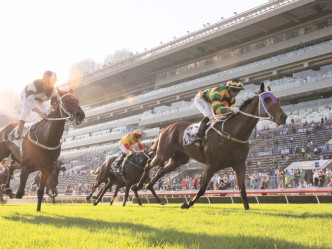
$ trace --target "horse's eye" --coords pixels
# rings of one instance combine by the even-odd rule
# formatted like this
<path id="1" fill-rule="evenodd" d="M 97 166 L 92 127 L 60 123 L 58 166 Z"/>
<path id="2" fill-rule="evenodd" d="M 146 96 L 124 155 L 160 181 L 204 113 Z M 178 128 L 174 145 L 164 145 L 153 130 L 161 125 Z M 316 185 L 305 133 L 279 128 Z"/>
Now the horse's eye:
<path id="1" fill-rule="evenodd" d="M 266 97 L 264 100 L 264 102 L 268 104 L 271 103 L 272 99 L 270 97 Z"/>

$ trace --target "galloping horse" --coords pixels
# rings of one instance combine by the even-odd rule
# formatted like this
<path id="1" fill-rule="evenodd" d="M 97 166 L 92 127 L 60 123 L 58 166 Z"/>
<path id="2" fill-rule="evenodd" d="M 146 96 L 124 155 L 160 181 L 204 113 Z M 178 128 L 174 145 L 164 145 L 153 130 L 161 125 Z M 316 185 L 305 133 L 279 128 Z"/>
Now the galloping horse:
<path id="1" fill-rule="evenodd" d="M 140 189 L 151 168 L 157 165 L 160 165 L 169 160 L 166 166 L 159 169 L 159 170 L 147 187 L 149 189 L 153 188 L 153 184 L 165 174 L 188 162 L 189 158 L 193 158 L 202 163 L 206 164 L 206 169 L 202 179 L 200 188 L 196 196 L 191 200 L 182 204 L 181 208 L 189 208 L 205 193 L 207 185 L 214 173 L 220 170 L 228 167 L 232 167 L 235 173 L 241 196 L 246 210 L 249 208 L 245 187 L 245 174 L 246 168 L 245 161 L 247 157 L 249 149 L 249 145 L 248 141 L 251 134 L 259 119 L 264 119 L 273 121 L 278 125 L 285 124 L 287 116 L 280 107 L 279 102 L 270 91 L 265 92 L 265 88 L 263 83 L 261 83 L 260 90 L 255 96 L 247 100 L 241 105 L 239 113 L 228 116 L 225 120 L 219 122 L 215 122 L 207 132 L 207 141 L 203 143 L 202 148 L 194 144 L 189 145 L 185 145 L 183 139 L 185 130 L 192 124 L 188 122 L 178 122 L 165 128 L 160 135 L 156 143 L 157 148 L 155 157 L 145 167 L 144 173 L 138 183 L 131 188 L 134 190 Z"/>
<path id="2" fill-rule="evenodd" d="M 41 183 L 37 192 L 38 198 L 37 211 L 41 211 L 41 204 L 44 193 L 44 189 L 51 171 L 53 170 L 55 161 L 59 157 L 61 148 L 61 138 L 64 130 L 65 122 L 68 120 L 72 121 L 77 125 L 82 123 L 85 117 L 83 110 L 79 107 L 79 102 L 72 93 L 65 92 L 58 89 L 58 101 L 51 112 L 48 117 L 36 123 L 29 128 L 26 135 L 23 139 L 22 144 L 22 156 L 15 145 L 8 138 L 17 124 L 13 123 L 8 125 L 0 131 L 0 160 L 11 155 L 12 161 L 9 170 L 10 171 L 9 176 L 17 168 L 21 168 L 20 181 L 19 187 L 17 193 L 13 194 L 10 188 L 10 177 L 7 178 L 6 189 L 6 193 L 12 198 L 22 198 L 24 194 L 24 191 L 29 174 L 37 170 L 41 171 Z"/>
<path id="3" fill-rule="evenodd" d="M 150 158 L 153 157 L 155 152 L 151 149 L 147 148 L 142 152 L 136 152 L 131 154 L 125 159 L 123 168 L 123 172 L 127 182 L 121 181 L 115 176 L 111 167 L 116 157 L 112 157 L 105 161 L 96 171 L 91 173 L 97 177 L 93 185 L 91 193 L 86 197 L 86 200 L 89 200 L 97 187 L 103 182 L 105 183 L 103 187 L 97 195 L 94 205 L 97 205 L 101 200 L 106 191 L 112 187 L 112 185 L 116 185 L 113 197 L 110 202 L 111 206 L 115 199 L 120 188 L 125 187 L 125 196 L 123 202 L 123 206 L 125 206 L 127 199 L 129 195 L 129 191 L 131 186 L 139 181 L 143 173 L 145 165 Z M 134 191 L 136 197 L 139 205 L 142 205 L 138 195 L 137 191 Z M 157 200 L 159 199 L 155 192 L 154 188 L 150 189 L 150 190 Z M 147 177 L 147 180 L 150 181 L 150 178 Z"/>

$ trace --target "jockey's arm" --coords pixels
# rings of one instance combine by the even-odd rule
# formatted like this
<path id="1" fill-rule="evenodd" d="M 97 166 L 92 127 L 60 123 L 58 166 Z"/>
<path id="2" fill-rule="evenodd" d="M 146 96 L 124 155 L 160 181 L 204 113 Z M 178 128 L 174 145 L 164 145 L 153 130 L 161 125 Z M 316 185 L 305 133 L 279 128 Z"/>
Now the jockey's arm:
<path id="1" fill-rule="evenodd" d="M 138 146 L 141 151 L 145 148 L 144 147 L 141 142 L 141 140 L 140 138 L 137 142 Z"/>
<path id="2" fill-rule="evenodd" d="M 46 118 L 46 114 L 41 111 L 37 108 L 34 108 L 33 111 L 40 115 L 41 118 Z"/>

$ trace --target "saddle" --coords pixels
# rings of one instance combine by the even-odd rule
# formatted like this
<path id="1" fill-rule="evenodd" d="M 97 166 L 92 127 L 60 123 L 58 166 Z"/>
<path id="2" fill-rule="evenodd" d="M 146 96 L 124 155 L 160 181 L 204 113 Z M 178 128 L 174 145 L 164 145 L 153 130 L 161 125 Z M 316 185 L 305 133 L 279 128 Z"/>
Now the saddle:
<path id="1" fill-rule="evenodd" d="M 200 125 L 200 121 L 199 123 L 195 123 L 191 125 L 184 131 L 183 138 L 183 144 L 186 145 L 191 145 L 193 140 L 194 140 L 196 134 L 197 134 Z M 211 119 L 207 125 L 204 135 L 204 141 L 208 140 L 207 139 L 207 135 L 209 131 L 216 123 L 223 122 L 230 116 L 228 115 L 224 115 L 217 118 Z M 204 143 L 202 142 L 198 142 L 197 144 L 201 146 Z"/>

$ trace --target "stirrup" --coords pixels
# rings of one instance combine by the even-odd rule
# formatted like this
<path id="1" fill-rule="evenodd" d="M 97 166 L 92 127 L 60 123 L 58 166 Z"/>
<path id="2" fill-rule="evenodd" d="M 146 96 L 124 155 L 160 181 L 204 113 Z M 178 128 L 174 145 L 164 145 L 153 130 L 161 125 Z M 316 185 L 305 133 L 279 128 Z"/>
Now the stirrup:
<path id="1" fill-rule="evenodd" d="M 195 136 L 196 137 L 192 138 L 194 139 L 189 142 L 189 145 L 192 144 L 199 142 L 203 142 L 206 141 L 206 138 L 204 137 Z"/>

